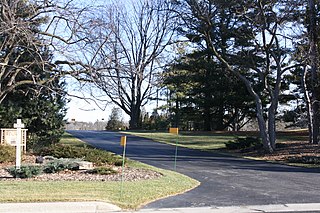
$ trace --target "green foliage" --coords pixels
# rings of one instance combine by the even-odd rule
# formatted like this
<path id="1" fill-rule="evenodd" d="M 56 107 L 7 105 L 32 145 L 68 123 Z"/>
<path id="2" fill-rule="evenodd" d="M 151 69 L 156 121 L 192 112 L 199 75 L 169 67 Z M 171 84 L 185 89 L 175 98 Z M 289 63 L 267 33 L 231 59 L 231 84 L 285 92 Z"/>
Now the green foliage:
<path id="1" fill-rule="evenodd" d="M 168 129 L 170 125 L 170 121 L 168 117 L 169 116 L 158 114 L 156 109 L 154 111 L 151 115 L 150 117 L 148 113 L 143 113 L 142 116 L 142 129 L 147 130 L 166 130 Z"/>
<path id="2" fill-rule="evenodd" d="M 5 145 L 0 145 L 0 163 L 2 163 L 13 162 L 15 159 L 15 148 L 13 146 Z"/>
<path id="3" fill-rule="evenodd" d="M 79 168 L 79 164 L 75 161 L 77 160 L 71 159 L 56 159 L 47 163 L 43 166 L 43 172 L 48 173 L 56 173 L 60 171 L 67 170 L 65 169 L 72 170 L 78 170 Z"/>
<path id="4" fill-rule="evenodd" d="M 122 166 L 123 162 L 123 159 L 121 158 L 119 158 L 115 160 L 114 163 L 115 166 Z M 128 163 L 127 162 L 127 159 L 125 159 L 124 164 Z"/>
<path id="5" fill-rule="evenodd" d="M 41 94 L 37 96 L 31 92 L 24 96 L 22 92 L 16 92 L 9 94 L 5 100 L 2 103 L 0 107 L 0 119 L 1 117 L 0 125 L 3 127 L 12 127 L 14 121 L 18 118 L 22 118 L 28 130 L 29 137 L 27 147 L 30 148 L 35 149 L 52 144 L 57 143 L 64 131 L 65 101 L 63 98 L 58 95 L 54 95 L 49 92 L 46 95 L 43 89 Z"/>
<path id="6" fill-rule="evenodd" d="M 24 165 L 26 166 L 21 166 L 21 168 L 20 169 L 16 169 L 15 167 L 8 168 L 7 171 L 15 178 L 31 178 L 40 174 L 41 174 L 42 170 L 42 168 L 41 166 L 29 165 Z"/>
<path id="7" fill-rule="evenodd" d="M 94 174 L 107 175 L 119 173 L 117 171 L 110 167 L 104 167 L 100 166 L 102 167 L 97 167 L 90 171 L 88 172 Z"/>
<path id="8" fill-rule="evenodd" d="M 320 157 L 316 156 L 298 156 L 296 157 L 292 157 L 288 158 L 287 162 L 288 161 L 290 163 L 300 163 L 309 164 L 320 165 Z"/>
<path id="9" fill-rule="evenodd" d="M 122 130 L 126 129 L 125 124 L 124 124 L 122 116 L 121 111 L 119 108 L 115 108 L 115 106 L 112 110 L 107 123 L 106 129 L 109 130 Z"/>
<path id="10" fill-rule="evenodd" d="M 241 129 L 241 124 L 245 118 L 249 118 L 254 116 L 254 103 L 252 98 L 242 82 L 234 76 L 227 76 L 226 71 L 222 65 L 215 61 L 211 61 L 207 59 L 209 57 L 207 51 L 196 51 L 191 54 L 185 55 L 172 64 L 170 69 L 166 71 L 163 75 L 164 80 L 163 84 L 168 88 L 170 96 L 170 104 L 168 104 L 168 109 L 174 116 L 175 124 L 179 123 L 179 127 L 183 129 L 214 130 L 224 130 L 233 124 L 235 130 Z M 189 125 L 190 121 L 192 121 L 192 126 Z"/>
<path id="11" fill-rule="evenodd" d="M 230 141 L 226 143 L 225 144 L 227 149 L 232 150 L 243 149 L 253 147 L 262 146 L 262 143 L 260 139 L 256 137 L 248 137 L 242 138 L 238 137 L 235 141 Z"/>
<path id="12" fill-rule="evenodd" d="M 29 138 L 27 148 L 39 147 L 58 142 L 60 137 L 63 132 L 65 111 L 64 85 L 60 75 L 56 75 L 56 69 L 52 63 L 53 55 L 48 45 L 38 34 L 43 25 L 46 21 L 46 15 L 39 17 L 45 8 L 37 4 L 41 2 L 18 0 L 14 1 L 2 1 L 1 6 L 2 12 L 0 15 L 1 24 L 1 29 L 9 28 L 5 33 L 3 29 L 0 33 L 0 48 L 2 65 L 0 78 L 1 88 L 0 123 L 1 127 L 11 128 L 18 117 L 22 118 L 28 130 L 28 134 Z M 10 27 L 13 23 L 14 28 Z"/>
<path id="13" fill-rule="evenodd" d="M 58 158 L 76 158 L 83 159 L 83 160 L 91 162 L 97 165 L 105 164 L 106 163 L 110 165 L 114 165 L 122 158 L 112 153 L 97 149 L 84 147 L 77 147 L 69 145 L 63 145 L 57 144 L 43 149 L 40 154 L 43 156 L 48 155 Z"/>
<path id="14" fill-rule="evenodd" d="M 86 148 L 81 147 L 77 147 L 70 145 L 66 145 L 56 144 L 58 145 L 54 145 L 47 147 L 43 148 L 40 153 L 43 156 L 49 155 L 57 158 L 84 158 L 86 154 Z"/>

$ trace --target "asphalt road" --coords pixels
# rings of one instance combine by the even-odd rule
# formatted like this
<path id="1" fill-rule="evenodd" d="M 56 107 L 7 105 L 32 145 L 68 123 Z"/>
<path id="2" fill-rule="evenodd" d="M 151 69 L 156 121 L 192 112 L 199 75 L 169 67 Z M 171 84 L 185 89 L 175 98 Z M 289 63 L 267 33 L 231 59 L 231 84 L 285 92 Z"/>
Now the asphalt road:
<path id="1" fill-rule="evenodd" d="M 254 205 L 297 203 L 320 203 L 320 169 L 307 169 L 263 162 L 243 159 L 211 152 L 204 152 L 182 148 L 178 148 L 177 171 L 200 181 L 201 185 L 195 189 L 181 195 L 167 198 L 149 204 L 144 208 L 166 208 L 189 207 L 216 206 L 231 206 Z M 169 145 L 153 142 L 149 140 L 133 136 L 128 136 L 127 141 L 127 157 L 161 168 L 173 170 L 174 166 L 174 159 L 175 147 Z M 120 134 L 116 133 L 101 131 L 68 131 L 73 135 L 96 147 L 114 152 L 118 154 L 122 154 L 122 148 L 120 145 Z"/>

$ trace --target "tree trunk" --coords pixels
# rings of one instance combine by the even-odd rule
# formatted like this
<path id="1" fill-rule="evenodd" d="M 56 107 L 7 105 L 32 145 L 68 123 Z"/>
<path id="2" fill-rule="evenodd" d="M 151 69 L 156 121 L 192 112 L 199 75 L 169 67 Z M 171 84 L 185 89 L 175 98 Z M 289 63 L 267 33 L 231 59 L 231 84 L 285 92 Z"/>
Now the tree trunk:
<path id="1" fill-rule="evenodd" d="M 174 127 L 178 128 L 179 127 L 180 119 L 180 110 L 179 101 L 177 98 L 176 103 L 175 115 L 174 122 Z"/>
<path id="2" fill-rule="evenodd" d="M 263 117 L 263 112 L 261 107 L 257 103 L 257 116 L 259 128 L 260 135 L 263 145 L 264 150 L 265 150 L 270 153 L 272 153 L 274 150 L 271 145 L 269 136 L 265 120 Z"/>
<path id="3" fill-rule="evenodd" d="M 225 130 L 226 126 L 224 124 L 224 106 L 223 108 L 222 103 L 219 107 L 218 105 L 219 109 L 218 110 L 217 119 L 216 130 L 221 131 Z"/>
<path id="4" fill-rule="evenodd" d="M 303 90 L 305 102 L 306 102 L 307 113 L 308 123 L 309 141 L 311 144 L 313 140 L 313 130 L 312 107 L 311 100 L 308 92 L 307 83 L 307 69 L 305 66 L 303 72 L 302 82 L 301 82 Z"/>
<path id="5" fill-rule="evenodd" d="M 204 123 L 204 130 L 207 131 L 211 131 L 212 129 L 212 120 L 211 105 L 213 104 L 210 104 L 211 97 L 210 92 L 206 91 L 205 93 L 204 108 L 204 113 L 203 117 Z M 210 82 L 207 82 L 206 80 L 206 87 L 208 88 L 210 86 Z M 209 79 L 209 73 L 207 70 L 206 74 L 206 78 Z"/>
<path id="6" fill-rule="evenodd" d="M 312 94 L 311 99 L 312 113 L 308 115 L 310 115 L 311 127 L 310 125 L 312 135 L 310 143 L 316 144 L 319 143 L 319 138 L 318 140 L 319 134 L 319 104 L 318 100 L 319 96 L 319 85 L 318 70 L 318 58 L 317 45 L 318 41 L 317 30 L 317 22 L 315 2 L 314 0 L 308 0 L 309 8 L 309 55 L 311 70 L 311 84 Z"/>
<path id="7" fill-rule="evenodd" d="M 131 110 L 129 125 L 129 128 L 132 129 L 139 129 L 140 127 L 140 115 L 141 113 L 140 106 L 135 105 L 135 106 L 132 107 Z"/>
<path id="8" fill-rule="evenodd" d="M 212 121 L 212 117 L 210 112 L 210 108 L 209 107 L 205 107 L 204 112 L 204 130 L 207 131 L 211 131 L 212 129 L 212 124 L 211 126 Z"/>
<path id="9" fill-rule="evenodd" d="M 266 124 L 266 122 L 263 116 L 263 105 L 261 100 L 258 94 L 256 93 L 251 85 L 250 81 L 243 76 L 239 73 L 235 72 L 240 79 L 244 82 L 247 89 L 249 93 L 253 96 L 256 106 L 256 113 L 258 121 L 260 135 L 263 145 L 264 150 L 265 150 L 270 153 L 272 153 L 274 150 L 272 146 L 271 145 L 269 136 L 270 130 L 268 131 Z"/>
<path id="10" fill-rule="evenodd" d="M 271 105 L 268 111 L 268 134 L 269 138 L 270 146 L 272 149 L 272 151 L 275 150 L 276 146 L 276 130 L 275 113 L 276 113 L 274 108 L 271 103 Z"/>

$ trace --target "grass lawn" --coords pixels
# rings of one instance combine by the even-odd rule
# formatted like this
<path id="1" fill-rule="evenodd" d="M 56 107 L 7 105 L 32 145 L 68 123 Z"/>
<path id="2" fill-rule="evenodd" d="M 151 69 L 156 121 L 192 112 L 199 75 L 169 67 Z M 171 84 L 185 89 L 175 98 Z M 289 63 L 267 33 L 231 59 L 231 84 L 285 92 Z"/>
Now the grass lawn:
<path id="1" fill-rule="evenodd" d="M 199 182 L 184 175 L 172 171 L 164 170 L 153 167 L 134 161 L 129 161 L 129 166 L 141 168 L 145 168 L 157 171 L 163 174 L 161 178 L 150 180 L 135 181 L 131 182 L 127 181 L 123 182 L 123 193 L 121 198 L 120 195 L 120 191 L 121 183 L 114 181 L 37 181 L 0 181 L 0 202 L 42 202 L 65 201 L 100 201 L 109 202 L 118 206 L 124 209 L 134 209 L 138 208 L 142 205 L 157 199 L 185 192 L 199 185 Z M 86 144 L 66 133 L 61 142 L 63 144 L 72 144 L 78 146 L 83 146 Z"/>
<path id="2" fill-rule="evenodd" d="M 271 162 L 280 163 L 303 167 L 318 168 L 320 167 L 319 163 L 305 163 L 304 160 L 298 160 L 302 162 L 292 163 L 292 158 L 300 159 L 303 156 L 312 156 L 316 158 L 320 158 L 320 151 L 318 145 L 313 145 L 308 143 L 308 132 L 305 130 L 295 130 L 289 131 L 277 132 L 277 139 L 278 147 L 273 154 L 264 153 L 261 149 L 235 150 L 229 151 L 225 149 L 225 142 L 234 141 L 237 137 L 258 136 L 258 132 L 185 132 L 180 132 L 178 136 L 165 132 L 139 131 L 128 131 L 123 133 L 125 133 L 148 138 L 153 140 L 170 144 L 175 144 L 178 139 L 178 146 L 181 146 L 193 149 L 197 149 L 207 151 L 217 150 L 217 151 L 226 153 L 240 157 L 250 158 L 256 160 L 263 160 Z"/>
<path id="3" fill-rule="evenodd" d="M 110 181 L 103 182 L 101 181 L 0 181 L 0 202 L 42 202 L 65 201 L 100 201 L 109 202 L 125 209 L 134 209 L 138 208 L 142 205 L 157 199 L 184 192 L 193 188 L 199 185 L 198 182 L 186 176 L 170 171 L 163 170 L 152 167 L 147 168 L 161 172 L 164 176 L 158 179 L 130 182 L 124 182 L 123 187 L 123 194 L 121 199 L 120 194 L 120 182 Z M 137 164 L 138 167 L 145 167 L 147 166 Z"/>
<path id="4" fill-rule="evenodd" d="M 257 132 L 228 132 L 224 131 L 218 132 L 185 132 L 181 131 L 178 136 L 167 132 L 142 131 L 126 131 L 122 133 L 130 134 L 151 139 L 155 141 L 161 142 L 174 145 L 178 140 L 178 146 L 187 147 L 187 148 L 204 150 L 207 151 L 221 149 L 225 148 L 225 143 L 229 141 L 234 141 L 238 137 L 254 136 L 258 136 L 260 134 Z M 308 134 L 304 131 L 290 131 L 286 132 L 277 132 L 277 140 L 279 143 L 289 141 L 308 141 Z"/>
<path id="5" fill-rule="evenodd" d="M 137 131 L 126 131 L 122 133 L 130 134 L 151 139 L 155 141 L 161 142 L 174 145 L 178 140 L 178 145 L 184 147 L 195 149 L 206 150 L 213 150 L 217 149 L 224 148 L 226 142 L 234 140 L 236 135 L 228 133 L 208 133 L 202 132 L 204 133 L 198 132 L 180 132 L 178 136 L 176 135 L 165 132 Z"/>
<path id="6" fill-rule="evenodd" d="M 62 137 L 62 138 L 59 143 L 65 145 L 70 145 L 80 147 L 88 146 L 88 145 L 79 139 L 74 137 L 70 134 L 66 132 L 65 132 Z"/>

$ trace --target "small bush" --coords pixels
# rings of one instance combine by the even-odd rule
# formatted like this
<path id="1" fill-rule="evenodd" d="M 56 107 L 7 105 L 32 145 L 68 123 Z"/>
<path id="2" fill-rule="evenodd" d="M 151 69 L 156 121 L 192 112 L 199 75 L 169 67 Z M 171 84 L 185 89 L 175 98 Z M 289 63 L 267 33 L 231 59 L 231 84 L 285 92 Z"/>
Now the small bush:
<path id="1" fill-rule="evenodd" d="M 123 162 L 122 158 L 118 159 L 114 162 L 115 167 L 116 166 L 122 166 Z M 127 162 L 126 158 L 124 163 L 126 164 Z"/>
<path id="2" fill-rule="evenodd" d="M 96 168 L 95 168 L 88 173 L 90 173 L 94 174 L 107 175 L 119 173 L 117 171 L 109 167 L 98 167 Z"/>
<path id="3" fill-rule="evenodd" d="M 15 178 L 31 178 L 40 174 L 41 174 L 42 170 L 41 166 L 27 165 L 25 166 L 21 166 L 21 168 L 19 169 L 14 168 L 16 167 L 11 167 L 6 170 Z"/>
<path id="4" fill-rule="evenodd" d="M 299 156 L 297 157 L 292 157 L 288 158 L 288 160 L 287 161 L 291 163 L 302 163 L 309 164 L 320 165 L 320 157 L 316 156 Z"/>
<path id="5" fill-rule="evenodd" d="M 48 155 L 58 158 L 83 158 L 86 154 L 86 148 L 81 147 L 77 147 L 69 145 L 63 145 L 57 144 L 59 145 L 53 145 L 43 149 L 41 152 L 42 157 L 43 156 Z"/>
<path id="6" fill-rule="evenodd" d="M 77 170 L 79 169 L 79 165 L 76 162 L 76 160 L 64 159 L 57 159 L 52 161 L 51 161 L 44 165 L 43 168 L 43 172 L 48 173 L 56 173 L 67 169 L 72 170 Z"/>
<path id="7" fill-rule="evenodd" d="M 226 143 L 225 144 L 227 149 L 230 150 L 243 149 L 256 146 L 261 146 L 262 144 L 260 139 L 255 137 L 246 137 L 244 138 L 238 138 L 233 142 L 234 141 L 230 141 Z"/>
<path id="8" fill-rule="evenodd" d="M 94 163 L 94 164 L 99 165 L 106 163 L 110 165 L 114 165 L 118 162 L 121 157 L 114 154 L 113 153 L 102 150 L 92 148 L 84 147 L 79 147 L 68 145 L 54 145 L 42 150 L 41 154 L 42 156 L 49 155 L 50 155 L 57 158 L 77 158 Z"/>
<path id="9" fill-rule="evenodd" d="M 4 163 L 13 162 L 15 161 L 15 148 L 13 146 L 5 145 L 0 145 L 0 163 Z"/>

